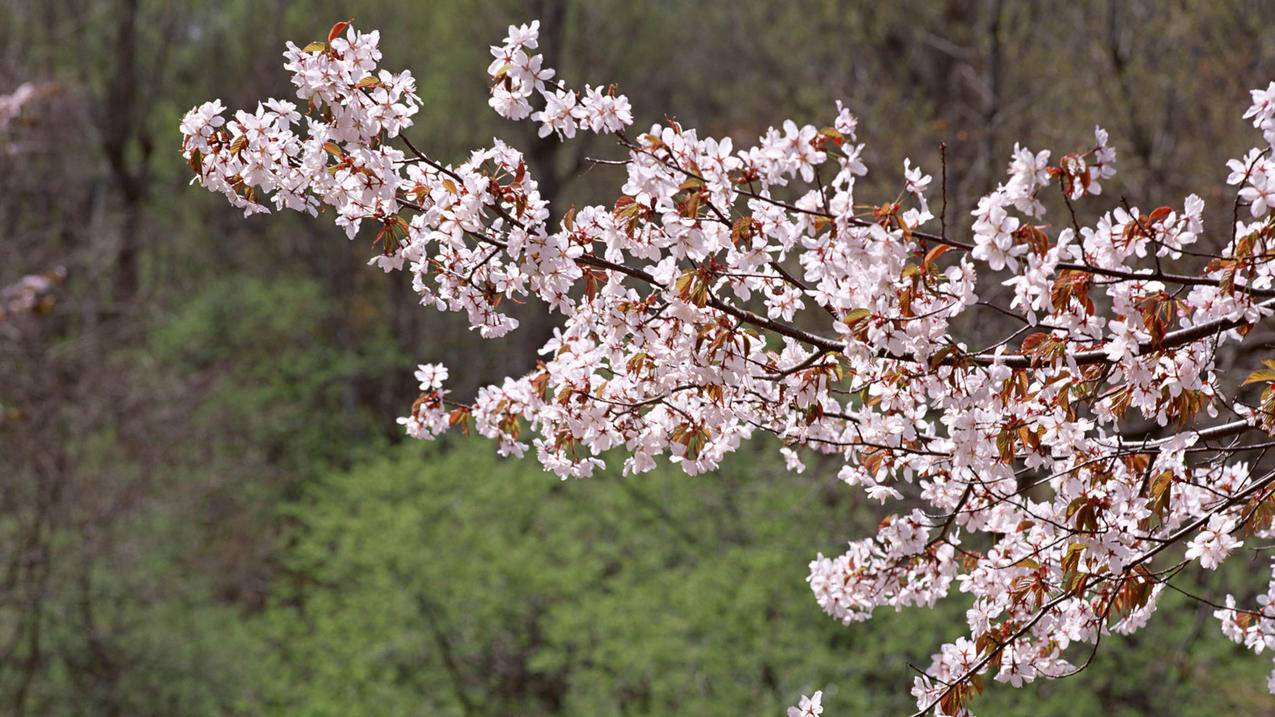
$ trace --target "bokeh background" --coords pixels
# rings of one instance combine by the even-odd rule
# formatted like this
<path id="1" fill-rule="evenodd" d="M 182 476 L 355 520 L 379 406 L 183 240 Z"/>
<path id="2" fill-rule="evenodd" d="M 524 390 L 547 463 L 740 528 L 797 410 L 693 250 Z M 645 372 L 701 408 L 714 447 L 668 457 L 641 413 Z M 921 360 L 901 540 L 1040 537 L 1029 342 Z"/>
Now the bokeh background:
<path id="1" fill-rule="evenodd" d="M 188 185 L 176 124 L 190 106 L 216 96 L 233 108 L 292 93 L 280 59 L 284 41 L 320 39 L 339 18 L 381 29 L 386 67 L 414 70 L 425 105 L 409 135 L 436 157 L 454 160 L 498 135 L 523 148 L 555 207 L 615 199 L 620 174 L 584 158 L 621 156 L 605 138 L 560 145 L 498 118 L 486 106 L 487 49 L 511 23 L 540 17 L 545 55 L 572 84 L 616 82 L 632 98 L 639 126 L 665 117 L 744 143 L 785 118 L 827 124 L 840 98 L 857 112 L 871 170 L 863 196 L 896 187 L 904 155 L 938 175 L 940 142 L 947 145 L 949 223 L 959 235 L 975 199 L 998 181 L 1015 140 L 1059 153 L 1088 146 L 1095 123 L 1108 128 L 1121 159 L 1106 201 L 1177 205 L 1188 191 L 1206 198 L 1212 226 L 1230 224 L 1224 162 L 1256 142 L 1241 115 L 1251 89 L 1275 79 L 1275 4 L 1244 0 L 1017 3 L 998 0 L 721 2 L 606 0 L 366 0 L 0 0 L 0 96 L 27 86 L 27 98 L 0 135 L 0 338 L 0 715 L 777 715 L 801 693 L 823 688 L 830 715 L 910 713 L 910 678 L 941 642 L 963 635 L 963 597 L 955 595 L 935 609 L 881 614 L 868 624 L 842 627 L 820 613 L 804 582 L 806 561 L 872 529 L 880 511 L 835 480 L 835 465 L 813 462 L 805 475 L 788 474 L 766 441 L 744 449 L 715 474 L 690 479 L 669 468 L 631 480 L 612 473 L 563 484 L 530 462 L 500 461 L 484 440 L 454 436 L 428 446 L 404 443 L 394 419 L 411 408 L 415 362 L 447 362 L 457 395 L 530 366 L 554 322 L 538 305 L 520 307 L 523 329 L 498 342 L 481 342 L 462 321 L 417 307 L 406 279 L 367 268 L 368 241 L 349 241 L 329 223 L 286 214 L 243 219 L 220 199 Z M 1275 715 L 1265 678 L 1271 663 L 1224 641 L 1209 608 L 1170 593 L 1150 627 L 1130 639 L 1112 638 L 1080 677 L 1016 690 L 998 684 L 976 704 L 988 715 Z M 1183 586 L 1205 594 L 1253 593 L 1268 577 L 1268 554 L 1250 550 L 1216 574 L 1183 574 Z"/>

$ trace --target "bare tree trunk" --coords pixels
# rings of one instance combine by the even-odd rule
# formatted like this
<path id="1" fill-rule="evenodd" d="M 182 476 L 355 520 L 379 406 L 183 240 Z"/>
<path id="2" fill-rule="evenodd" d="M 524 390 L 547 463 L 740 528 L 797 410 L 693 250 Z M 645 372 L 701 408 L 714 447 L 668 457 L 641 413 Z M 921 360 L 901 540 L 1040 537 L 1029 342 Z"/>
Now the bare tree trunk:
<path id="1" fill-rule="evenodd" d="M 989 21 L 987 32 L 989 43 L 985 74 L 985 84 L 986 90 L 983 100 L 983 137 L 978 164 L 981 183 L 980 192 L 990 191 L 994 185 L 994 169 L 995 143 L 997 136 L 996 125 L 999 119 L 1002 59 L 1001 26 L 1004 9 L 1004 0 L 990 0 L 988 7 Z"/>
<path id="2" fill-rule="evenodd" d="M 103 150 L 121 198 L 123 215 L 117 261 L 116 298 L 124 304 L 135 298 L 140 288 L 140 259 L 144 243 L 143 216 L 144 204 L 149 187 L 149 161 L 153 148 L 153 141 L 146 127 L 144 113 L 140 111 L 137 66 L 139 0 L 122 0 L 114 38 L 112 70 L 107 80 L 102 113 L 98 122 Z M 129 157 L 130 148 L 136 142 L 137 158 Z"/>

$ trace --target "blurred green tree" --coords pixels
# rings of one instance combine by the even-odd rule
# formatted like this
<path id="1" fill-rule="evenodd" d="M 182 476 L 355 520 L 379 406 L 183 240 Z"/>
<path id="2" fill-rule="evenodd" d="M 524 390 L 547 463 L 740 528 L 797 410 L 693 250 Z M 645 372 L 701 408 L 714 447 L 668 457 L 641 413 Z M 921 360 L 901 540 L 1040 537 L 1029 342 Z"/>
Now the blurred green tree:
<path id="1" fill-rule="evenodd" d="M 915 665 L 928 664 L 927 649 L 943 640 L 965 606 L 957 595 L 934 609 L 879 614 L 867 623 L 843 627 L 820 613 L 809 592 L 800 560 L 816 546 L 829 551 L 868 517 L 832 484 L 786 473 L 762 448 L 735 456 L 720 473 L 689 480 L 670 467 L 639 478 L 622 478 L 612 472 L 584 482 L 559 483 L 527 463 L 498 460 L 480 440 L 460 440 L 447 447 L 402 446 L 387 456 L 323 478 L 290 511 L 296 525 L 285 560 L 287 579 L 263 619 L 272 647 L 267 701 L 273 713 L 294 715 L 709 715 L 780 714 L 793 694 L 821 689 L 837 714 L 906 714 L 915 708 L 908 692 Z M 1169 596 L 1154 623 L 1132 640 L 1111 639 L 1087 672 L 1061 683 L 992 691 L 976 708 L 994 715 L 1268 714 L 1273 706 L 1262 686 L 1266 666 L 1221 637 L 1208 610 L 1179 596 Z M 1254 579 L 1239 564 L 1217 578 L 1241 589 Z"/>

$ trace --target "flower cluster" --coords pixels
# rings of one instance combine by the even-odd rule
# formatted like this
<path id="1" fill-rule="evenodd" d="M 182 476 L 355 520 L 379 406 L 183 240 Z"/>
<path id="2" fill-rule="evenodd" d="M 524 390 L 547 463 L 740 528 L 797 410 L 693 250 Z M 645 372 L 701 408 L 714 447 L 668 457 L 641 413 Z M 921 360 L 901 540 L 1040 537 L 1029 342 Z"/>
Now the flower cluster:
<path id="1" fill-rule="evenodd" d="M 431 438 L 445 431 L 452 423 L 445 405 L 445 398 L 448 392 L 443 386 L 449 375 L 448 369 L 440 364 L 423 364 L 418 366 L 415 376 L 419 383 L 421 395 L 414 404 L 410 415 L 398 419 L 399 424 L 404 426 L 406 433 L 411 437 L 421 439 Z"/>
<path id="2" fill-rule="evenodd" d="M 800 699 L 798 705 L 789 707 L 787 711 L 787 717 L 819 717 L 823 714 L 822 699 L 822 691 L 816 691 L 812 695 L 808 696 L 803 695 Z"/>
<path id="3" fill-rule="evenodd" d="M 388 219 L 398 215 L 402 180 L 396 166 L 405 160 L 402 152 L 380 144 L 378 137 L 395 138 L 420 108 L 411 72 L 393 73 L 376 69 L 380 56 L 378 32 L 360 33 L 346 23 L 337 23 L 326 42 L 314 42 L 302 49 L 289 42 L 285 58 L 299 97 L 309 110 L 323 114 L 323 121 L 308 120 L 304 135 L 293 131 L 302 119 L 295 102 L 273 99 L 259 103 L 253 112 L 240 110 L 227 122 L 224 106 L 216 99 L 191 110 L 182 119 L 183 153 L 197 173 L 197 181 L 210 190 L 220 192 L 247 215 L 270 211 L 258 199 L 268 194 L 276 207 L 316 213 L 321 204 L 332 207 L 348 235 L 353 237 L 364 219 Z"/>
<path id="4" fill-rule="evenodd" d="M 17 318 L 26 315 L 46 313 L 52 308 L 56 300 L 55 289 L 66 280 L 66 267 L 58 266 L 44 273 L 27 275 L 12 284 L 0 288 L 0 329 L 7 329 L 7 325 Z"/>
<path id="5" fill-rule="evenodd" d="M 527 118 L 540 123 L 539 136 L 546 137 L 552 134 L 568 139 L 575 137 L 577 129 L 585 129 L 595 133 L 620 132 L 633 123 L 630 101 L 624 96 L 615 94 L 614 87 L 607 90 L 586 85 L 582 94 L 550 81 L 557 75 L 555 70 L 544 66 L 543 55 L 527 53 L 538 47 L 539 20 L 520 26 L 511 26 L 503 45 L 490 48 L 494 59 L 487 70 L 492 82 L 489 104 L 503 117 L 514 120 Z M 534 96 L 538 94 L 543 108 L 532 113 Z"/>
<path id="6" fill-rule="evenodd" d="M 0 95 L 0 132 L 4 131 L 20 114 L 24 105 L 36 96 L 38 87 L 34 84 L 26 81 L 8 94 Z"/>
<path id="7" fill-rule="evenodd" d="M 1223 634 L 1232 640 L 1259 654 L 1268 649 L 1275 651 L 1275 593 L 1275 579 L 1272 579 L 1265 593 L 1256 597 L 1257 609 L 1239 609 L 1234 595 L 1227 595 L 1224 606 L 1214 611 L 1214 616 L 1220 621 Z M 1271 671 L 1267 686 L 1271 692 L 1275 693 L 1275 670 Z M 1275 564 L 1271 570 L 1275 575 Z"/>
<path id="8" fill-rule="evenodd" d="M 867 620 L 877 606 L 890 605 L 899 608 L 912 605 L 931 606 L 947 592 L 960 564 L 954 558 L 959 545 L 959 538 L 929 544 L 928 519 L 918 510 L 907 516 L 890 516 L 883 521 L 881 530 L 875 538 L 851 542 L 848 551 L 833 559 L 819 555 L 810 565 L 809 582 L 819 604 L 828 614 L 846 623 Z"/>
<path id="9" fill-rule="evenodd" d="M 402 136 L 418 106 L 411 74 L 379 71 L 378 36 L 338 24 L 325 42 L 289 47 L 284 59 L 308 116 L 290 101 L 270 100 L 227 119 L 219 101 L 196 107 L 182 120 L 183 152 L 201 184 L 249 213 L 276 207 L 311 212 L 328 205 L 349 237 L 374 233 L 375 266 L 408 273 L 422 305 L 462 313 L 484 337 L 501 336 L 518 325 L 501 307 L 534 295 L 562 317 L 535 370 L 480 389 L 472 403 L 458 402 L 443 388 L 447 369 L 427 364 L 417 372 L 421 393 L 403 423 L 409 435 L 428 438 L 456 425 L 496 440 L 503 455 L 531 453 L 559 477 L 586 478 L 617 448 L 627 475 L 650 471 L 662 456 L 690 474 L 708 471 L 755 434 L 776 436 L 791 471 L 818 453 L 838 462 L 840 480 L 895 508 L 876 533 L 810 565 L 809 584 L 819 605 L 838 621 L 866 620 L 878 607 L 930 606 L 954 587 L 970 596 L 966 636 L 942 647 L 912 687 L 920 712 L 965 715 L 986 674 L 1015 686 L 1079 671 L 1104 635 L 1136 632 L 1150 619 L 1165 585 L 1187 564 L 1214 569 L 1250 535 L 1265 535 L 1275 520 L 1275 473 L 1245 459 L 1250 435 L 1275 426 L 1275 366 L 1248 377 L 1266 390 L 1256 402 L 1220 383 L 1217 354 L 1273 313 L 1275 221 L 1267 208 L 1270 145 L 1228 165 L 1253 222 L 1236 222 L 1221 253 L 1200 257 L 1204 202 L 1194 194 L 1171 206 L 1083 212 L 1114 173 L 1115 152 L 1100 128 L 1090 146 L 1062 155 L 1015 146 L 1004 182 L 977 203 L 966 242 L 931 213 L 932 175 L 905 159 L 893 198 L 874 202 L 855 191 L 867 169 L 854 115 L 838 103 L 823 126 L 784 121 L 744 147 L 668 120 L 633 134 L 630 102 L 613 87 L 571 90 L 537 53 L 539 24 L 515 26 L 491 54 L 491 106 L 505 118 L 536 123 L 542 136 L 606 132 L 616 141 L 619 191 L 613 202 L 568 210 L 557 225 L 520 150 L 498 140 L 452 165 L 431 157 Z M 1247 116 L 1275 142 L 1274 86 L 1256 94 Z M 991 346 L 971 346 L 957 328 L 1011 325 Z M 1225 629 L 1255 646 L 1265 621 L 1236 622 L 1228 612 Z M 1008 306 L 979 295 L 981 271 L 1009 289 Z M 1165 271 L 1160 260 L 1202 260 L 1188 273 Z M 1066 230 L 1051 230 L 1048 211 L 1066 205 Z M 794 708 L 797 714 L 819 714 L 819 693 Z"/>

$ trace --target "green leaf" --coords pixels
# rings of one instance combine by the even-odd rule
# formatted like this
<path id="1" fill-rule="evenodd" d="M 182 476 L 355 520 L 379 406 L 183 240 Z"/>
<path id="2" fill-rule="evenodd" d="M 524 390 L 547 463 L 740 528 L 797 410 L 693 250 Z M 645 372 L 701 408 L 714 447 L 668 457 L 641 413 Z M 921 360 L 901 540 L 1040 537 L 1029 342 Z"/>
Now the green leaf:
<path id="1" fill-rule="evenodd" d="M 1275 382 L 1275 369 L 1260 369 L 1253 372 L 1246 378 L 1242 385 L 1248 385 L 1253 383 L 1266 382 Z"/>

